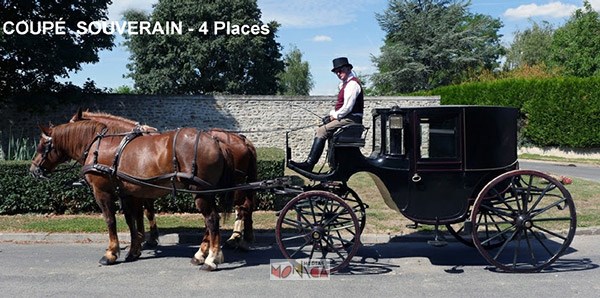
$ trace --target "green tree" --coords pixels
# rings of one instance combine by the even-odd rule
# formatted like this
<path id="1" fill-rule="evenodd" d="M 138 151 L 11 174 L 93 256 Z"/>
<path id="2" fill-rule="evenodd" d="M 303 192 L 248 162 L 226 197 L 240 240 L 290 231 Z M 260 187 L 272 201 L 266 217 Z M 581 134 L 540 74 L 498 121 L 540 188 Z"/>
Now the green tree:
<path id="1" fill-rule="evenodd" d="M 526 66 L 542 65 L 547 65 L 549 62 L 551 53 L 550 50 L 553 39 L 554 30 L 551 24 L 545 21 L 540 24 L 533 22 L 532 26 L 522 31 L 515 32 L 514 38 L 512 43 L 507 51 L 505 67 L 508 70 Z"/>
<path id="2" fill-rule="evenodd" d="M 117 94 L 136 94 L 136 90 L 131 87 L 127 85 L 122 85 L 114 89 L 110 90 L 110 93 Z"/>
<path id="3" fill-rule="evenodd" d="M 378 14 L 377 19 L 381 27 L 387 34 L 379 57 L 371 58 L 379 70 L 371 78 L 376 93 L 381 94 L 403 93 L 429 89 L 462 81 L 470 74 L 493 69 L 498 66 L 497 58 L 504 53 L 498 32 L 502 25 L 501 21 L 482 14 L 473 14 L 468 11 L 469 2 L 449 0 L 391 0 L 384 14 Z"/>
<path id="4" fill-rule="evenodd" d="M 275 21 L 265 25 L 260 19 L 261 13 L 255 0 L 194 1 L 160 0 L 150 15 L 134 11 L 126 11 L 125 18 L 130 21 L 148 21 L 155 22 L 182 21 L 183 34 L 170 34 L 134 35 L 127 36 L 125 43 L 131 53 L 131 62 L 127 67 L 131 71 L 128 76 L 134 80 L 136 89 L 142 93 L 159 94 L 196 94 L 219 93 L 244 94 L 276 94 L 278 87 L 277 74 L 283 71 L 284 66 L 281 58 L 280 45 L 274 40 L 278 25 Z M 253 26 L 262 30 L 257 33 L 236 33 L 235 26 Z M 225 29 L 217 31 L 217 22 L 228 22 L 230 30 Z"/>
<path id="5" fill-rule="evenodd" d="M 555 32 L 551 48 L 551 59 L 553 66 L 557 66 L 563 69 L 564 75 L 582 77 L 595 76 L 600 75 L 600 41 L 600 14 L 594 10 L 588 1 L 584 1 L 584 5 L 583 9 L 578 9 L 562 27 L 558 28 Z"/>
<path id="6" fill-rule="evenodd" d="M 84 1 L 30 1 L 0 0 L 0 23 L 4 27 L 0 31 L 0 99 L 24 92 L 42 92 L 55 91 L 62 86 L 55 81 L 57 77 L 68 77 L 68 72 L 80 70 L 82 63 L 94 63 L 99 61 L 98 52 L 103 49 L 111 49 L 113 45 L 113 36 L 104 34 L 78 34 L 77 23 L 82 21 L 88 24 L 94 21 L 107 20 L 107 10 L 110 0 Z M 64 34 L 49 33 L 45 34 L 37 34 L 41 21 L 50 21 L 56 24 L 60 21 L 64 23 Z M 17 28 L 23 29 L 29 25 L 29 34 L 18 34 L 15 30 L 17 22 L 24 22 Z"/>
<path id="7" fill-rule="evenodd" d="M 302 52 L 297 47 L 293 46 L 289 52 L 285 55 L 284 60 L 285 68 L 283 72 L 278 75 L 280 82 L 281 94 L 286 95 L 309 95 L 310 90 L 314 87 L 314 81 L 309 69 L 309 63 L 305 61 L 302 61 Z"/>

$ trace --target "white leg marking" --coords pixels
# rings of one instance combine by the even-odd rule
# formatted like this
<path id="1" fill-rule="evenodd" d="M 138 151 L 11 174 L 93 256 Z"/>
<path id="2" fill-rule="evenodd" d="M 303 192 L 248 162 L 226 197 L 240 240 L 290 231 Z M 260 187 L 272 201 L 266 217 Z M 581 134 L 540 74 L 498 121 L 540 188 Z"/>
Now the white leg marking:
<path id="1" fill-rule="evenodd" d="M 198 262 L 199 266 L 200 265 L 205 263 L 205 258 L 200 248 L 195 254 L 194 257 Z"/>

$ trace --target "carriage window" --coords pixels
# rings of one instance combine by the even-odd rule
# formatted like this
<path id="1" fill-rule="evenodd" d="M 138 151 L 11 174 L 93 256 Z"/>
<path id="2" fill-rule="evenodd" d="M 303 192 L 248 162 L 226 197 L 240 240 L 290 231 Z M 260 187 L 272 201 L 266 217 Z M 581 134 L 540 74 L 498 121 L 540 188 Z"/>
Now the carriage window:
<path id="1" fill-rule="evenodd" d="M 438 158 L 458 158 L 457 121 L 457 117 L 446 117 L 442 118 L 420 118 L 420 157 L 433 159 Z"/>
<path id="2" fill-rule="evenodd" d="M 404 139 L 403 134 L 404 133 L 403 126 L 403 119 L 402 115 L 394 114 L 388 117 L 387 127 L 386 132 L 386 140 L 387 140 L 385 153 L 389 155 L 405 155 L 404 149 L 403 142 Z"/>

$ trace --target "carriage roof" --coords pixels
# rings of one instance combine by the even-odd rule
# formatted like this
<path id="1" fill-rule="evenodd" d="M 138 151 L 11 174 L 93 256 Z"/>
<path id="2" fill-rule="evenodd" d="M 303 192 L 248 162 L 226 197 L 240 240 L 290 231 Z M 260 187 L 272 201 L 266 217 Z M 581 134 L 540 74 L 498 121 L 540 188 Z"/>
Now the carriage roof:
<path id="1" fill-rule="evenodd" d="M 481 170 L 505 167 L 515 163 L 517 159 L 517 125 L 519 113 L 518 109 L 509 107 L 452 105 L 453 106 L 421 107 L 406 107 L 378 108 L 373 110 L 374 122 L 377 117 L 382 115 L 387 118 L 391 115 L 399 114 L 405 118 L 404 123 L 408 125 L 408 129 L 415 129 L 415 135 L 418 124 L 430 119 L 455 117 L 457 126 L 454 136 L 457 140 L 457 144 L 465 170 Z"/>

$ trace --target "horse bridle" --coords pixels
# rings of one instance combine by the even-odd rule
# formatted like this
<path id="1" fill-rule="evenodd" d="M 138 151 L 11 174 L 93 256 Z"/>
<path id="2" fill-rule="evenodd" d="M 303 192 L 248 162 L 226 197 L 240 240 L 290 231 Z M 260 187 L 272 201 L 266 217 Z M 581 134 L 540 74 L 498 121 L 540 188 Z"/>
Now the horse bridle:
<path id="1" fill-rule="evenodd" d="M 41 161 L 37 163 L 34 162 L 33 165 L 37 168 L 36 175 L 37 175 L 42 178 L 47 178 L 46 175 L 48 171 L 47 169 L 43 167 L 44 164 L 47 160 L 47 158 L 49 154 L 53 148 L 52 137 L 47 136 L 43 135 L 44 141 Z"/>
<path id="2" fill-rule="evenodd" d="M 54 147 L 52 141 L 52 137 L 44 135 L 44 141 L 41 161 L 38 163 L 33 163 L 38 170 L 37 175 L 42 178 L 47 178 L 46 174 L 50 171 L 42 166 L 47 161 L 47 157 Z M 68 171 L 77 166 L 77 161 L 82 160 L 82 161 L 86 159 L 88 154 L 91 147 L 94 142 L 91 142 L 87 147 L 80 158 L 73 163 L 72 166 L 58 170 L 53 171 L 56 172 Z M 107 128 L 104 128 L 96 137 L 94 140 L 104 137 L 107 131 Z"/>

